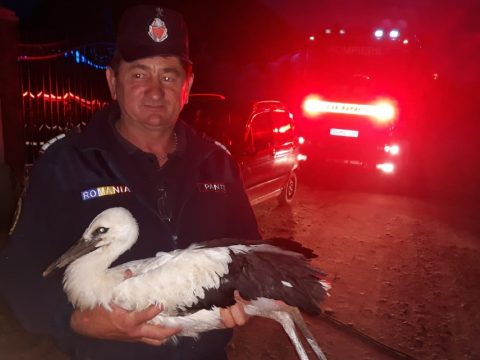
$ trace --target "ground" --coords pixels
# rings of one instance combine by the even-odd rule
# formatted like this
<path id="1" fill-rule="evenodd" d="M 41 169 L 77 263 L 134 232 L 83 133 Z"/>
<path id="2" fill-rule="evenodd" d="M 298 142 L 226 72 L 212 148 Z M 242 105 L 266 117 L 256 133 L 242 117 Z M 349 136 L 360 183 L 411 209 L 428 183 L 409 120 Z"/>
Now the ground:
<path id="1" fill-rule="evenodd" d="M 320 190 L 305 186 L 300 189 L 294 205 L 290 208 L 275 207 L 267 203 L 257 206 L 256 213 L 264 235 L 292 237 L 316 251 L 319 256 L 313 263 L 326 271 L 332 284 L 331 296 L 323 307 L 333 317 L 382 343 L 418 359 L 480 359 L 479 330 L 480 291 L 478 284 L 480 273 L 478 236 L 480 228 L 475 222 L 475 216 L 470 216 L 467 209 L 448 206 L 419 198 L 389 193 L 377 193 L 357 191 Z M 347 329 L 335 327 L 325 319 L 307 318 L 328 359 L 403 359 L 408 357 L 380 347 Z M 231 359 L 296 359 L 295 353 L 278 326 L 261 321 L 252 321 L 247 327 L 236 331 L 230 350 Z"/>
<path id="2" fill-rule="evenodd" d="M 412 194 L 402 194 L 397 191 L 382 191 L 378 186 L 334 186 L 309 180 L 300 172 L 300 186 L 295 200 L 290 207 L 278 207 L 274 199 L 254 207 L 263 237 L 292 237 L 319 254 L 313 263 L 327 272 L 332 286 L 331 295 L 323 307 L 327 315 L 346 325 L 337 325 L 321 317 L 305 317 L 329 360 L 342 359 L 480 359 L 479 335 L 480 331 L 480 261 L 479 226 L 471 206 L 454 206 Z M 279 325 L 267 320 L 252 319 L 246 326 L 237 329 L 228 350 L 230 359 L 297 359 L 294 350 Z M 55 349 L 49 340 L 32 337 L 25 334 L 11 317 L 3 303 L 0 313 L 0 352 L 2 359 L 41 359 L 64 360 L 64 356 Z M 360 334 L 365 334 L 375 340 L 368 339 Z"/>

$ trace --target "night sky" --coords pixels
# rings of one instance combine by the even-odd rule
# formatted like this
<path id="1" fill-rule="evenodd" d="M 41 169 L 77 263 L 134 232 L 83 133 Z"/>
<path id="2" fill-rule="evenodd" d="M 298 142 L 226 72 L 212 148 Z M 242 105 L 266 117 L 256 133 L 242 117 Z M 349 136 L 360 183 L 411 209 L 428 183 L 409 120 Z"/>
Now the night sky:
<path id="1" fill-rule="evenodd" d="M 63 0 L 0 0 L 0 4 L 15 11 L 20 20 L 20 38 L 23 43 L 69 40 L 75 43 L 102 41 L 112 41 L 119 16 L 124 8 L 137 3 L 154 3 L 173 8 L 183 13 L 189 26 L 192 58 L 210 57 L 216 60 L 246 64 L 272 61 L 284 55 L 293 53 L 302 47 L 307 37 L 329 26 L 344 27 L 388 25 L 397 25 L 419 35 L 428 50 L 438 62 L 438 69 L 458 78 L 480 78 L 478 66 L 480 59 L 480 2 L 476 0 L 361 0 L 256 0 L 229 1 L 207 0 L 200 1 L 188 0 L 145 1 L 131 0 L 85 0 L 81 1 Z"/>
<path id="2" fill-rule="evenodd" d="M 319 26 L 338 24 L 346 26 L 367 23 L 379 23 L 387 21 L 402 22 L 426 35 L 445 30 L 459 23 L 470 31 L 480 31 L 479 1 L 473 0 L 361 0 L 254 0 L 230 1 L 208 0 L 199 1 L 189 0 L 140 1 L 136 0 L 85 0 L 81 1 L 63 0 L 1 0 L 0 4 L 14 10 L 21 20 L 23 34 L 26 40 L 40 39 L 55 40 L 65 36 L 92 40 L 112 37 L 114 25 L 121 11 L 127 6 L 139 3 L 158 3 L 181 11 L 187 19 L 193 36 L 198 34 L 209 41 L 220 42 L 243 35 L 245 41 L 252 40 L 256 37 L 270 36 L 275 32 L 293 32 L 303 35 L 317 30 Z"/>
<path id="3" fill-rule="evenodd" d="M 196 52 L 201 50 L 211 52 L 216 56 L 240 60 L 249 58 L 253 55 L 247 51 L 254 48 L 257 57 L 262 58 L 273 53 L 289 51 L 301 34 L 279 14 L 260 2 L 250 1 L 234 2 L 206 0 L 208 1 L 161 1 L 163 5 L 177 10 L 183 13 L 189 26 L 192 50 Z M 40 0 L 2 1 L 4 5 L 15 11 L 20 20 L 21 40 L 26 43 L 55 41 L 68 39 L 75 42 L 90 41 L 108 41 L 114 39 L 114 31 L 122 10 L 130 5 L 144 2 L 124 0 L 119 1 L 99 0 L 84 0 L 79 7 L 74 1 Z M 268 48 L 263 44 L 269 44 Z M 280 34 L 281 38 L 276 38 Z"/>

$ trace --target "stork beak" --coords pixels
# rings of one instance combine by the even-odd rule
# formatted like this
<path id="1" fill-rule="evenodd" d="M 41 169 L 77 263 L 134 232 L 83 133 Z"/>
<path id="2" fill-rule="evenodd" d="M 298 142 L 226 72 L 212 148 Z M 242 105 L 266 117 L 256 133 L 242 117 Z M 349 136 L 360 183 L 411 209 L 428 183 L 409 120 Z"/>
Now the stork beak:
<path id="1" fill-rule="evenodd" d="M 43 273 L 43 277 L 46 277 L 53 271 L 57 268 L 62 268 L 66 266 L 82 256 L 91 252 L 96 249 L 97 249 L 96 244 L 103 238 L 99 237 L 99 238 L 92 241 L 82 238 L 72 245 L 67 251 L 51 264 L 48 267 Z"/>

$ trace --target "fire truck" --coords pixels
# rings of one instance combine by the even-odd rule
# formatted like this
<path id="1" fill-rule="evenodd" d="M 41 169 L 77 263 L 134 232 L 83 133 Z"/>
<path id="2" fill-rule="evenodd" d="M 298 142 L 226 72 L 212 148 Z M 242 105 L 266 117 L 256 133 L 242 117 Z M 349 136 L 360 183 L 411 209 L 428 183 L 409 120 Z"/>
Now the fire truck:
<path id="1" fill-rule="evenodd" d="M 428 68 L 428 62 L 421 45 L 417 38 L 397 28 L 383 28 L 361 29 L 350 32 L 344 29 L 327 29 L 319 36 L 310 38 L 310 42 L 305 52 L 303 75 L 295 91 L 300 109 L 298 128 L 305 140 L 302 151 L 308 156 L 308 162 L 318 164 L 334 164 L 371 170 L 390 175 L 396 174 L 404 170 L 414 142 L 415 132 L 426 116 L 425 98 L 432 75 Z"/>

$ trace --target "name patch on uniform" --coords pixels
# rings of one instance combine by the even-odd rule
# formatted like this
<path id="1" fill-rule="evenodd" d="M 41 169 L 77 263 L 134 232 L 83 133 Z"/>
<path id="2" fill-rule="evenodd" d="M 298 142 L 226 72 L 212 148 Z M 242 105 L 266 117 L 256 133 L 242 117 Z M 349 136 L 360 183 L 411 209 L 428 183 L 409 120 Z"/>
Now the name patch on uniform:
<path id="1" fill-rule="evenodd" d="M 218 192 L 225 193 L 226 191 L 226 187 L 224 183 L 197 183 L 198 190 L 201 192 Z"/>
<path id="2" fill-rule="evenodd" d="M 130 189 L 126 186 L 122 185 L 119 185 L 115 186 L 104 186 L 90 189 L 82 191 L 81 194 L 82 200 L 88 200 L 104 196 L 115 195 L 126 193 L 131 193 Z"/>

